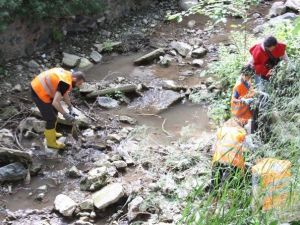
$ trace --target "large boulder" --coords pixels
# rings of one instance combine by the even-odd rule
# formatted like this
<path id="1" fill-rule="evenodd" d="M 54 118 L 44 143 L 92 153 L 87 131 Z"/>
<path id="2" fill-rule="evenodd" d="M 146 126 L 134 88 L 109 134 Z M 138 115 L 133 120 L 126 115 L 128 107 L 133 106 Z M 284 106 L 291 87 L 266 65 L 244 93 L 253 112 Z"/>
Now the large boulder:
<path id="1" fill-rule="evenodd" d="M 81 180 L 80 185 L 80 189 L 84 191 L 93 191 L 98 190 L 107 184 L 109 175 L 108 172 L 107 167 L 103 166 L 101 167 L 95 168 L 89 171 L 89 172 L 86 177 Z"/>
<path id="2" fill-rule="evenodd" d="M 22 163 L 18 162 L 17 162 L 6 165 L 0 168 L 0 183 L 3 182 L 9 182 L 14 181 L 21 180 L 25 178 L 27 174 L 27 170 Z"/>
<path id="3" fill-rule="evenodd" d="M 285 7 L 291 10 L 299 12 L 300 10 L 300 1 L 298 0 L 287 0 L 285 4 Z"/>
<path id="4" fill-rule="evenodd" d="M 166 109 L 173 104 L 178 101 L 183 97 L 182 95 L 174 91 L 169 90 L 151 89 L 150 89 L 143 94 L 143 96 L 138 98 L 132 102 L 129 106 L 131 108 L 135 109 L 139 111 L 145 112 L 158 113 Z"/>
<path id="5" fill-rule="evenodd" d="M 38 119 L 34 117 L 29 117 L 20 122 L 18 128 L 21 134 L 22 133 L 25 131 L 29 131 L 39 133 L 43 133 L 45 129 L 46 125 L 46 122 Z"/>
<path id="6" fill-rule="evenodd" d="M 179 4 L 182 10 L 186 10 L 185 11 L 198 4 L 199 3 L 198 0 L 180 0 Z"/>
<path id="7" fill-rule="evenodd" d="M 66 195 L 62 194 L 57 195 L 54 202 L 54 206 L 55 210 L 59 211 L 63 216 L 70 217 L 72 216 L 77 206 L 76 202 L 74 202 L 71 198 Z"/>
<path id="8" fill-rule="evenodd" d="M 139 58 L 134 61 L 134 64 L 139 66 L 140 65 L 145 65 L 150 63 L 154 61 L 153 60 L 157 59 L 161 56 L 165 54 L 165 52 L 163 48 L 158 48 L 160 49 L 157 49 Z"/>
<path id="9" fill-rule="evenodd" d="M 99 191 L 93 194 L 92 199 L 93 197 L 94 206 L 99 209 L 103 209 L 110 205 L 115 203 L 119 201 L 125 194 L 124 193 L 124 189 L 121 183 L 114 183 L 109 185 L 108 185 Z"/>
<path id="10" fill-rule="evenodd" d="M 88 69 L 94 65 L 87 59 L 76 55 L 67 53 L 63 53 L 63 57 L 62 62 L 65 66 L 73 68 L 78 66 L 78 68 L 84 70 Z"/>
<path id="11" fill-rule="evenodd" d="M 96 63 L 97 63 L 101 62 L 103 57 L 100 53 L 96 51 L 92 51 L 90 55 L 90 58 Z"/>
<path id="12" fill-rule="evenodd" d="M 269 20 L 268 22 L 258 26 L 253 30 L 255 34 L 263 32 L 266 28 L 271 27 L 275 27 L 281 24 L 284 24 L 290 21 L 296 20 L 297 16 L 295 13 L 286 13 L 280 16 L 275 17 Z"/>
<path id="13" fill-rule="evenodd" d="M 182 42 L 178 41 L 174 41 L 170 43 L 170 47 L 176 50 L 181 56 L 185 57 L 191 52 L 193 48 L 189 44 Z"/>
<path id="14" fill-rule="evenodd" d="M 286 12 L 286 7 L 283 1 L 279 1 L 281 2 L 274 2 L 272 6 L 269 11 L 268 17 L 270 18 L 275 17 L 281 15 Z"/>

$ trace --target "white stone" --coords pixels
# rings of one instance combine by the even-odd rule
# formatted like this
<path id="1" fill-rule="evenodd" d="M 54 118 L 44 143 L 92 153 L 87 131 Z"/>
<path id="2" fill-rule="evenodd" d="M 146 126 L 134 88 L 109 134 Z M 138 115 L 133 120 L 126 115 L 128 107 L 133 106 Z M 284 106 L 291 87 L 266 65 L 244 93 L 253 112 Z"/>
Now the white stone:
<path id="1" fill-rule="evenodd" d="M 119 201 L 124 195 L 124 189 L 121 183 L 114 183 L 109 185 L 108 185 L 99 191 L 93 194 L 93 198 L 94 206 L 99 209 L 103 209 L 110 205 L 115 203 Z"/>
<path id="2" fill-rule="evenodd" d="M 90 58 L 96 63 L 97 63 L 101 62 L 103 57 L 100 53 L 96 51 L 92 51 L 90 55 Z"/>
<path id="3" fill-rule="evenodd" d="M 71 198 L 63 194 L 58 194 L 60 195 L 56 196 L 54 203 L 54 206 L 55 210 L 59 211 L 62 215 L 68 217 L 72 216 L 75 210 L 77 205 L 76 204 Z"/>
<path id="4" fill-rule="evenodd" d="M 114 161 L 113 164 L 117 169 L 125 169 L 127 167 L 127 163 L 125 161 L 119 160 L 118 161 Z"/>
<path id="5" fill-rule="evenodd" d="M 176 41 L 172 41 L 174 42 L 171 42 L 170 47 L 171 45 L 171 48 L 175 49 L 179 54 L 185 57 L 192 51 L 192 47 L 188 44 L 183 42 Z"/>
<path id="6" fill-rule="evenodd" d="M 136 198 L 131 201 L 128 205 L 128 210 L 127 217 L 129 221 L 131 221 L 136 218 L 136 217 L 140 211 L 139 209 L 141 204 L 142 204 L 144 200 L 141 196 L 137 196 Z"/>
<path id="7" fill-rule="evenodd" d="M 299 13 L 300 9 L 300 1 L 298 0 L 287 0 L 285 4 L 286 7 L 295 11 L 298 11 Z"/>
<path id="8" fill-rule="evenodd" d="M 88 59 L 84 58 L 81 58 L 80 61 L 78 68 L 82 70 L 86 70 L 92 67 L 93 66 L 93 62 L 92 64 Z"/>
<path id="9" fill-rule="evenodd" d="M 79 57 L 79 56 L 67 53 L 63 53 L 63 58 L 62 63 L 66 66 L 70 67 L 74 67 L 80 63 L 80 58 L 82 57 Z"/>
<path id="10" fill-rule="evenodd" d="M 22 88 L 20 84 L 18 84 L 14 86 L 12 90 L 12 91 L 21 92 L 22 90 Z"/>

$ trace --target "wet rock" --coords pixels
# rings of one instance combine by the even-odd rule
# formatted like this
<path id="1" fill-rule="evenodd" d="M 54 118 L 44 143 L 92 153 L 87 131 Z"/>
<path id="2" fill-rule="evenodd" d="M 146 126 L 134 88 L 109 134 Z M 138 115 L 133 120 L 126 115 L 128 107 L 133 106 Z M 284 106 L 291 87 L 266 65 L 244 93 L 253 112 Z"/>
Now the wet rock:
<path id="1" fill-rule="evenodd" d="M 36 190 L 40 192 L 47 192 L 48 188 L 47 189 L 47 185 L 43 185 L 39 187 L 36 189 Z"/>
<path id="2" fill-rule="evenodd" d="M 0 183 L 5 181 L 7 182 L 21 180 L 25 178 L 27 174 L 27 170 L 22 163 L 18 162 L 17 162 L 6 165 L 0 168 Z"/>
<path id="3" fill-rule="evenodd" d="M 80 62 L 78 66 L 79 69 L 84 70 L 90 69 L 93 65 L 93 63 L 91 63 L 88 59 L 84 58 L 82 58 L 81 57 Z"/>
<path id="4" fill-rule="evenodd" d="M 39 69 L 40 65 L 34 60 L 30 60 L 27 64 L 29 68 L 35 70 Z"/>
<path id="5" fill-rule="evenodd" d="M 185 57 L 192 51 L 192 47 L 188 44 L 183 42 L 175 41 L 174 41 L 170 43 L 170 47 L 176 50 L 181 56 Z"/>
<path id="6" fill-rule="evenodd" d="M 93 92 L 93 91 L 98 89 L 97 84 L 92 84 L 85 82 L 85 84 L 84 82 L 80 88 L 80 93 L 86 94 L 89 93 Z"/>
<path id="7" fill-rule="evenodd" d="M 182 98 L 182 97 L 179 93 L 169 90 L 150 89 L 143 94 L 143 96 L 133 101 L 129 106 L 131 108 L 138 109 L 136 110 L 143 111 L 157 113 L 167 109 L 169 107 L 176 102 Z"/>
<path id="8" fill-rule="evenodd" d="M 203 46 L 203 41 L 199 38 L 190 38 L 192 39 L 188 39 L 190 40 L 188 41 L 190 45 L 194 47 L 195 48 L 199 48 L 202 44 Z"/>
<path id="9" fill-rule="evenodd" d="M 76 166 L 72 166 L 67 172 L 67 176 L 71 178 L 78 178 L 82 177 L 82 172 L 79 170 L 78 170 Z"/>
<path id="10" fill-rule="evenodd" d="M 127 123 L 133 125 L 135 125 L 137 122 L 137 120 L 131 117 L 127 116 L 120 116 L 119 119 L 120 122 Z"/>
<path id="11" fill-rule="evenodd" d="M 163 67 L 167 67 L 171 64 L 172 60 L 173 59 L 169 56 L 168 55 L 164 56 L 160 56 L 160 58 L 159 65 Z"/>
<path id="12" fill-rule="evenodd" d="M 185 11 L 198 4 L 199 4 L 198 0 L 180 0 L 179 4 L 182 10 L 186 10 Z"/>
<path id="13" fill-rule="evenodd" d="M 141 196 L 138 196 L 132 200 L 128 205 L 128 210 L 127 217 L 129 221 L 131 221 L 135 219 L 139 213 L 140 211 L 140 207 L 144 200 Z"/>
<path id="14" fill-rule="evenodd" d="M 63 54 L 63 58 L 62 61 L 63 65 L 67 66 L 72 68 L 78 65 L 79 65 L 81 57 L 79 57 L 79 56 L 67 53 L 64 52 Z"/>
<path id="15" fill-rule="evenodd" d="M 86 200 L 85 200 L 79 204 L 79 208 L 84 211 L 92 211 L 94 208 L 93 201 L 92 199 L 88 199 Z"/>
<path id="16" fill-rule="evenodd" d="M 201 59 L 196 59 L 192 61 L 192 65 L 198 67 L 203 67 L 204 63 L 205 62 Z"/>
<path id="17" fill-rule="evenodd" d="M 285 8 L 286 6 L 287 8 L 296 12 L 299 12 L 300 10 L 300 1 L 298 0 L 287 0 L 285 4 Z"/>
<path id="18" fill-rule="evenodd" d="M 20 162 L 24 165 L 31 165 L 32 163 L 32 161 L 31 154 L 23 151 L 0 147 L 0 164 L 3 165 L 10 163 L 16 162 Z"/>
<path id="19" fill-rule="evenodd" d="M 45 197 L 46 194 L 44 193 L 39 193 L 35 198 L 35 200 L 39 201 L 43 201 Z"/>
<path id="20" fill-rule="evenodd" d="M 207 53 L 207 49 L 203 47 L 199 47 L 201 48 L 198 48 L 192 51 L 192 57 L 195 58 L 200 58 L 204 57 Z"/>
<path id="21" fill-rule="evenodd" d="M 21 92 L 22 90 L 22 88 L 20 84 L 15 85 L 12 89 L 12 91 L 17 92 Z"/>
<path id="22" fill-rule="evenodd" d="M 187 25 L 190 29 L 194 28 L 195 24 L 196 26 L 196 21 L 195 20 L 191 20 L 187 22 L 189 23 Z"/>
<path id="23" fill-rule="evenodd" d="M 110 134 L 106 137 L 110 140 L 111 140 L 119 142 L 123 139 L 122 138 L 119 134 Z"/>
<path id="24" fill-rule="evenodd" d="M 100 53 L 96 51 L 92 51 L 90 55 L 90 58 L 96 63 L 97 63 L 101 62 L 103 57 Z"/>
<path id="25" fill-rule="evenodd" d="M 89 128 L 89 129 L 84 130 L 82 134 L 84 137 L 92 137 L 96 134 L 95 133 L 93 129 Z"/>
<path id="26" fill-rule="evenodd" d="M 281 15 L 286 12 L 286 7 L 284 3 L 285 2 L 279 1 L 281 2 L 274 2 L 270 10 L 269 11 L 268 17 L 270 18 L 275 17 Z"/>
<path id="27" fill-rule="evenodd" d="M 46 123 L 45 121 L 39 120 L 37 118 L 33 117 L 29 117 L 23 120 L 22 120 L 18 127 L 18 129 L 22 135 L 24 132 L 25 131 L 29 131 L 39 133 L 39 134 L 44 132 L 45 131 Z"/>
<path id="28" fill-rule="evenodd" d="M 126 168 L 127 167 L 127 163 L 124 161 L 120 160 L 118 161 L 114 161 L 113 164 L 116 168 L 121 170 Z"/>
<path id="29" fill-rule="evenodd" d="M 62 215 L 68 217 L 72 216 L 75 210 L 77 205 L 76 204 L 71 198 L 66 195 L 62 194 L 57 195 L 54 202 L 54 206 L 55 210 L 59 211 Z"/>
<path id="30" fill-rule="evenodd" d="M 117 108 L 119 105 L 118 101 L 112 98 L 108 97 L 97 97 L 97 101 L 100 106 L 106 108 L 110 109 L 115 108 Z"/>
<path id="31" fill-rule="evenodd" d="M 88 172 L 87 177 L 83 178 L 81 182 L 80 183 L 80 189 L 84 191 L 93 191 L 98 190 L 107 184 L 108 180 L 108 174 L 107 167 L 102 166 L 104 167 L 95 168 Z"/>
<path id="32" fill-rule="evenodd" d="M 194 72 L 189 70 L 187 70 L 180 72 L 179 75 L 182 76 L 193 76 L 194 74 Z"/>
<path id="33" fill-rule="evenodd" d="M 6 129 L 1 129 L 0 132 L 0 143 L 5 146 L 13 146 L 14 142 L 14 136 L 12 132 L 10 130 Z"/>
<path id="34" fill-rule="evenodd" d="M 109 185 L 108 185 L 99 191 L 93 194 L 92 199 L 93 197 L 94 206 L 99 209 L 103 209 L 110 205 L 115 203 L 119 201 L 124 195 L 124 189 L 121 183 L 114 183 Z"/>
<path id="35" fill-rule="evenodd" d="M 163 48 L 158 48 L 160 49 L 157 49 L 139 58 L 134 61 L 134 64 L 138 66 L 141 65 L 145 65 L 153 62 L 153 60 L 157 59 L 161 56 L 165 54 L 165 52 Z"/>

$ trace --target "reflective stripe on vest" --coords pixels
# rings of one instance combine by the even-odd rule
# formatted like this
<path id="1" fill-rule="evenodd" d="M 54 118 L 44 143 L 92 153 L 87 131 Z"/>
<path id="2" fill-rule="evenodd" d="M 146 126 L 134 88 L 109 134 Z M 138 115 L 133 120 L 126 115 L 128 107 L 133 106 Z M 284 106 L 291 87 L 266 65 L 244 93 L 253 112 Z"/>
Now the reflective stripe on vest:
<path id="1" fill-rule="evenodd" d="M 48 95 L 52 98 L 54 97 L 55 91 L 52 86 L 50 78 L 50 76 L 47 70 L 46 74 L 38 76 L 38 78 L 41 84 Z"/>

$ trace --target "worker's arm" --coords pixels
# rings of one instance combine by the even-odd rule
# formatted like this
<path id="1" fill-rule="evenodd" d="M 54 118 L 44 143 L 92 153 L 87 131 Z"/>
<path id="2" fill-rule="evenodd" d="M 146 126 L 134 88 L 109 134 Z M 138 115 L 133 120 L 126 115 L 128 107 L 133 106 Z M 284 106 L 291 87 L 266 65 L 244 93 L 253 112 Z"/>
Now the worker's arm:
<path id="1" fill-rule="evenodd" d="M 68 107 L 72 107 L 71 101 L 69 96 L 69 92 L 66 92 L 63 96 L 63 98 Z"/>
<path id="2" fill-rule="evenodd" d="M 66 113 L 63 108 L 61 104 L 62 97 L 61 93 L 57 91 L 55 94 L 52 104 L 57 111 L 64 115 Z"/>

